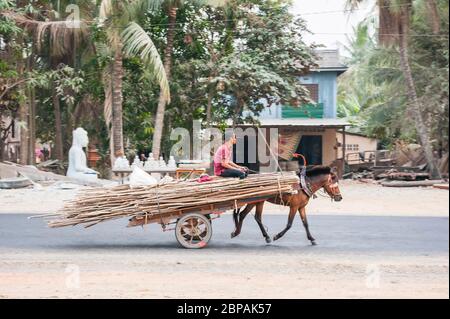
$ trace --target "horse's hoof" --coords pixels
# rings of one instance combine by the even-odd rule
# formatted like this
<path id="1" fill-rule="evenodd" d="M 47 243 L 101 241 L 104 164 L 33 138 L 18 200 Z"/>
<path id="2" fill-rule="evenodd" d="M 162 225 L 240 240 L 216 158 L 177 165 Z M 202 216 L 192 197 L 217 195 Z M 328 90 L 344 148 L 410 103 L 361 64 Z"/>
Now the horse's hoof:
<path id="1" fill-rule="evenodd" d="M 234 232 L 231 233 L 231 238 L 233 238 L 237 236 L 238 235 Z"/>
<path id="2" fill-rule="evenodd" d="M 277 235 L 273 237 L 273 241 L 275 241 L 279 239 L 279 237 Z"/>
<path id="3" fill-rule="evenodd" d="M 265 239 L 267 244 L 268 242 L 268 244 L 272 242 L 272 239 L 270 237 L 266 237 Z"/>
<path id="4" fill-rule="evenodd" d="M 314 241 L 315 240 L 311 241 L 311 245 L 315 246 L 318 244 Z"/>

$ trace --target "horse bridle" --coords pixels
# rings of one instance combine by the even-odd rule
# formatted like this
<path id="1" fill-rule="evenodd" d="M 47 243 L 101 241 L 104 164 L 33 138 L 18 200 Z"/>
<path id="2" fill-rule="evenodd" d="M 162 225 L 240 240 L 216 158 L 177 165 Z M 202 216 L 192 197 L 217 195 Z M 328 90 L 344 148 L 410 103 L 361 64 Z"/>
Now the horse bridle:
<path id="1" fill-rule="evenodd" d="M 326 195 L 322 195 L 320 196 L 327 197 L 328 197 L 334 200 L 334 197 L 340 193 L 336 192 L 337 189 L 338 191 L 338 182 L 333 182 L 331 173 L 329 176 L 326 184 L 322 187 L 325 191 Z M 325 187 L 328 186 L 331 192 L 331 196 L 328 192 Z"/>

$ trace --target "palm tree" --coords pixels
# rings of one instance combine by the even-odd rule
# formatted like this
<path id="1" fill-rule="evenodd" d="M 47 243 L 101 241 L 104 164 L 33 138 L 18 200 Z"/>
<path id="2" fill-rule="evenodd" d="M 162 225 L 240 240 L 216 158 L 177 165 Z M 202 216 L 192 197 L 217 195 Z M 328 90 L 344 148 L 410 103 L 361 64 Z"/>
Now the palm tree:
<path id="1" fill-rule="evenodd" d="M 164 54 L 164 67 L 167 77 L 170 78 L 171 73 L 172 59 L 172 55 L 174 42 L 177 13 L 178 9 L 182 3 L 182 0 L 167 0 L 165 4 L 167 7 L 168 20 L 167 41 Z M 152 152 L 155 158 L 159 158 L 160 154 L 161 146 L 161 142 L 164 124 L 164 118 L 167 99 L 166 100 L 161 92 L 160 94 L 156 114 L 152 148 Z"/>
<path id="2" fill-rule="evenodd" d="M 406 85 L 407 98 L 409 102 L 408 106 L 415 123 L 415 127 L 426 158 L 430 173 L 433 178 L 440 177 L 440 173 L 437 167 L 431 143 L 430 133 L 425 123 L 422 110 L 424 109 L 418 97 L 415 83 L 411 68 L 408 50 L 409 40 L 409 29 L 413 5 L 413 0 L 377 0 L 377 4 L 379 12 L 379 41 L 381 45 L 390 46 L 399 46 L 399 52 L 400 64 Z M 430 22 L 433 27 L 434 32 L 439 32 L 439 28 L 436 26 L 440 24 L 436 1 L 430 0 L 427 7 L 430 12 Z M 348 5 L 353 8 L 365 0 L 348 0 Z"/>
<path id="3" fill-rule="evenodd" d="M 124 152 L 123 140 L 122 91 L 123 66 L 122 64 L 123 56 L 138 56 L 144 63 L 161 87 L 161 99 L 165 101 L 170 100 L 170 94 L 168 80 L 159 54 L 151 39 L 137 22 L 147 11 L 159 8 L 163 0 L 127 0 L 123 1 L 111 0 L 101 0 L 99 14 L 100 22 L 105 27 L 108 37 L 108 42 L 113 58 L 110 66 L 104 70 L 105 88 L 105 119 L 110 133 L 111 157 L 113 163 L 116 155 Z M 35 36 L 37 48 L 38 50 L 46 40 L 48 34 L 52 55 L 59 57 L 74 50 L 74 39 L 80 39 L 87 36 L 89 31 L 88 22 L 81 20 L 78 28 L 72 28 L 64 21 L 39 21 L 15 12 L 2 12 L 1 14 L 11 19 Z M 54 98 L 55 110 L 55 122 L 60 124 L 59 100 Z M 95 10 L 90 6 L 93 1 L 85 0 L 84 13 L 83 17 L 89 17 L 87 12 Z M 62 140 L 61 134 L 57 131 L 57 142 Z M 95 46 L 102 46 L 99 42 Z"/>
<path id="4" fill-rule="evenodd" d="M 177 12 L 180 7 L 184 5 L 185 0 L 164 0 L 164 6 L 168 16 L 168 24 L 166 44 L 164 55 L 164 67 L 167 77 L 170 78 L 172 65 L 172 57 L 175 33 L 176 29 Z M 161 143 L 164 126 L 164 118 L 167 101 L 161 91 L 159 98 L 155 119 L 155 122 L 152 149 L 153 157 L 159 158 L 161 151 Z M 226 1 L 222 0 L 192 0 L 188 2 L 200 5 L 207 5 L 222 6 L 226 5 Z"/>
<path id="5" fill-rule="evenodd" d="M 139 56 L 160 84 L 161 91 L 160 96 L 160 100 L 165 103 L 170 100 L 170 95 L 168 79 L 165 69 L 157 50 L 150 37 L 136 21 L 147 11 L 156 9 L 160 6 L 162 1 L 148 0 L 131 0 L 125 1 L 103 0 L 100 6 L 100 15 L 101 22 L 105 25 L 108 37 L 108 41 L 112 51 L 113 59 L 110 66 L 106 71 L 105 79 L 109 79 L 110 82 L 105 83 L 105 118 L 108 128 L 111 126 L 110 140 L 112 162 L 116 156 L 124 153 L 124 147 L 123 140 L 122 81 L 124 72 L 122 63 L 123 55 Z"/>

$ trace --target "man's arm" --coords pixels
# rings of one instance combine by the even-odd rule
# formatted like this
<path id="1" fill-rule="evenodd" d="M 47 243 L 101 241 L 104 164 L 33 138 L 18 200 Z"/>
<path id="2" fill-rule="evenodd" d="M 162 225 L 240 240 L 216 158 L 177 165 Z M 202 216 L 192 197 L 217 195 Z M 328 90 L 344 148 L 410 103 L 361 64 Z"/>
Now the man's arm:
<path id="1" fill-rule="evenodd" d="M 222 158 L 221 162 L 221 166 L 227 169 L 234 169 L 241 170 L 245 170 L 247 169 L 236 164 L 231 160 L 230 161 L 230 157 L 226 155 L 225 150 L 222 150 L 221 156 Z"/>
<path id="2" fill-rule="evenodd" d="M 244 167 L 238 165 L 231 161 L 228 161 L 224 159 L 221 164 L 223 167 L 231 169 L 244 170 L 248 168 Z"/>
<path id="3" fill-rule="evenodd" d="M 233 163 L 228 161 L 224 159 L 223 159 L 221 163 L 221 166 L 227 169 L 232 169 L 236 168 L 231 164 L 235 164 Z"/>

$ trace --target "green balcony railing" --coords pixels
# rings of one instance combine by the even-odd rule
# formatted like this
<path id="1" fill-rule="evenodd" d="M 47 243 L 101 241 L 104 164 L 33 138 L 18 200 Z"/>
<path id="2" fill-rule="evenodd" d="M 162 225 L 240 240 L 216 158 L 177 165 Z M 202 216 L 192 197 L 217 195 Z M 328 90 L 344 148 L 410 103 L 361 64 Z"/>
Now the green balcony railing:
<path id="1" fill-rule="evenodd" d="M 323 118 L 324 114 L 324 107 L 323 103 L 318 103 L 316 104 L 307 104 L 297 107 L 287 106 L 283 106 L 282 109 L 282 118 Z"/>

